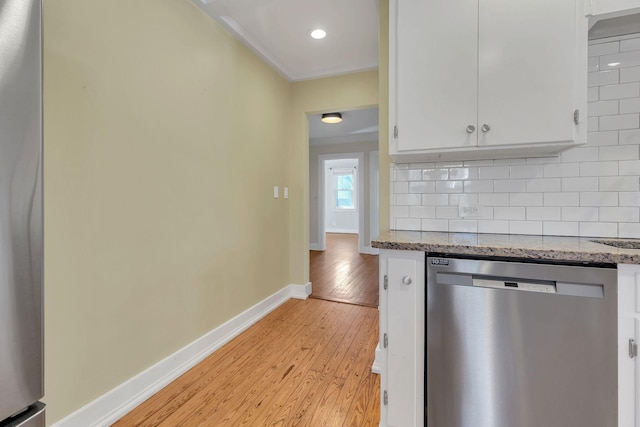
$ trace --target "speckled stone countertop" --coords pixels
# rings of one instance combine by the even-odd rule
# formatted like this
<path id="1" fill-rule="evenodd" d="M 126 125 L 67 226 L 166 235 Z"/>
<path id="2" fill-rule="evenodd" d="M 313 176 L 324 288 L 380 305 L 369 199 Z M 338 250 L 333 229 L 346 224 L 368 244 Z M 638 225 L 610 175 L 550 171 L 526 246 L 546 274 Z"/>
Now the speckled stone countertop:
<path id="1" fill-rule="evenodd" d="M 599 243 L 592 242 L 592 240 L 599 240 L 631 242 L 638 242 L 638 239 L 606 239 L 571 237 L 522 235 L 428 232 L 392 231 L 383 234 L 372 242 L 372 246 L 379 249 L 404 250 L 444 253 L 455 255 L 466 255 L 487 256 L 574 262 L 585 262 L 619 264 L 640 264 L 640 249 L 619 248 Z"/>

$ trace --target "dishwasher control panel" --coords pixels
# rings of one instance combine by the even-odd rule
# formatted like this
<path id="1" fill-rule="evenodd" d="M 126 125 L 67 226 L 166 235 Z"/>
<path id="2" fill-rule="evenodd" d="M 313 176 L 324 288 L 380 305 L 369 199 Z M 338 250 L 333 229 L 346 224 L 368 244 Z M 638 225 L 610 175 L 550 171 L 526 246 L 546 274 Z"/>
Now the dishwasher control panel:
<path id="1" fill-rule="evenodd" d="M 557 293 L 555 283 L 551 282 L 547 283 L 538 283 L 517 281 L 507 280 L 475 278 L 474 276 L 472 284 L 476 287 L 494 288 L 501 289 L 509 289 L 532 292 L 553 293 Z"/>

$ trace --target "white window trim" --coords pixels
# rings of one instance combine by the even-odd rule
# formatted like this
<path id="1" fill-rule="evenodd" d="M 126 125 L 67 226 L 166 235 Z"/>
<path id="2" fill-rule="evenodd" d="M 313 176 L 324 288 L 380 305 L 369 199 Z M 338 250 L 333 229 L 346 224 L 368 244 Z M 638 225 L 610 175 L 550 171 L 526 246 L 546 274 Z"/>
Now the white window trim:
<path id="1" fill-rule="evenodd" d="M 337 168 L 331 170 L 332 179 L 331 177 L 332 187 L 332 211 L 339 212 L 353 212 L 358 210 L 358 195 L 357 191 L 358 187 L 357 182 L 357 178 L 358 176 L 356 168 Z M 353 207 L 337 207 L 337 194 L 338 190 L 336 184 L 337 179 L 335 178 L 338 176 L 343 176 L 346 175 L 351 175 L 353 180 L 353 186 L 352 195 Z"/>

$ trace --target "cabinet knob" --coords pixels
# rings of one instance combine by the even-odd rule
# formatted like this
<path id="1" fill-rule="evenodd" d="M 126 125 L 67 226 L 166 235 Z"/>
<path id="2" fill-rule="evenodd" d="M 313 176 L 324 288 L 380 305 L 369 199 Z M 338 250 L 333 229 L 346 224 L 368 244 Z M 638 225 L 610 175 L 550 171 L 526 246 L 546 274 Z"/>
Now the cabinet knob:
<path id="1" fill-rule="evenodd" d="M 407 286 L 412 284 L 412 279 L 408 276 L 404 276 L 402 279 L 402 281 L 403 285 L 407 285 Z"/>
<path id="2" fill-rule="evenodd" d="M 466 131 L 469 135 L 470 134 L 474 133 L 476 129 L 474 125 L 469 125 L 466 127 Z"/>
<path id="3" fill-rule="evenodd" d="M 491 126 L 490 125 L 485 123 L 485 124 L 482 125 L 481 130 L 486 133 L 487 131 L 488 133 L 491 129 Z"/>

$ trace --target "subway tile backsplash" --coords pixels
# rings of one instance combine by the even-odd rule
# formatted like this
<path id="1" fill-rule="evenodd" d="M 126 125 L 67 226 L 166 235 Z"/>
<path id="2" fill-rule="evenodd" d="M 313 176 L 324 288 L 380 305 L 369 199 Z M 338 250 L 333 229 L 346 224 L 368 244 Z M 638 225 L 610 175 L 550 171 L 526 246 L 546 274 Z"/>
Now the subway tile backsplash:
<path id="1" fill-rule="evenodd" d="M 569 150 L 558 157 L 399 164 L 392 164 L 391 182 L 392 200 L 391 214 L 392 228 L 402 230 L 445 231 L 514 234 L 542 234 L 547 235 L 640 238 L 640 34 L 604 41 L 591 42 L 589 49 L 588 128 L 587 145 Z M 479 207 L 478 212 L 472 216 L 460 217 L 459 205 Z"/>

